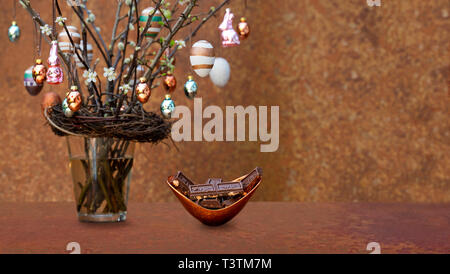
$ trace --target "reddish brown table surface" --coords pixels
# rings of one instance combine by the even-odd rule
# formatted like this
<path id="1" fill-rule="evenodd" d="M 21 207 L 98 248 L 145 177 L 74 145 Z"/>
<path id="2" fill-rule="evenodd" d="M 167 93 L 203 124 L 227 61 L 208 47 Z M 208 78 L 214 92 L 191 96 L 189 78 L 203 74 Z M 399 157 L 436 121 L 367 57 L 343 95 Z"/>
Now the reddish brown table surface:
<path id="1" fill-rule="evenodd" d="M 65 248 L 69 242 L 78 242 L 81 247 L 81 253 L 370 253 L 366 249 L 368 242 L 379 242 L 382 253 L 450 253 L 450 204 L 431 205 L 415 204 L 372 204 L 368 203 L 344 204 L 285 203 L 277 202 L 250 202 L 237 217 L 230 222 L 220 227 L 209 227 L 202 224 L 192 217 L 178 203 L 130 203 L 128 217 L 125 223 L 103 224 L 81 223 L 77 220 L 73 203 L 0 203 L 0 253 L 68 253 Z"/>

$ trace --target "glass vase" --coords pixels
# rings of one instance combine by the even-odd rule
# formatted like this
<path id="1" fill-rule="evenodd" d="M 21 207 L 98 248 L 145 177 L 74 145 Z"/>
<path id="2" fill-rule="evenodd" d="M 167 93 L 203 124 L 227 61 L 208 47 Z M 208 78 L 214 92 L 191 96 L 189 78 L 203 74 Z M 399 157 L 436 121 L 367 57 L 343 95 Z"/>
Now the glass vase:
<path id="1" fill-rule="evenodd" d="M 89 138 L 69 136 L 67 140 L 69 159 L 69 165 L 72 176 L 76 205 L 79 221 L 86 222 L 119 222 L 126 221 L 128 195 L 133 163 L 135 143 L 121 139 L 107 138 Z"/>

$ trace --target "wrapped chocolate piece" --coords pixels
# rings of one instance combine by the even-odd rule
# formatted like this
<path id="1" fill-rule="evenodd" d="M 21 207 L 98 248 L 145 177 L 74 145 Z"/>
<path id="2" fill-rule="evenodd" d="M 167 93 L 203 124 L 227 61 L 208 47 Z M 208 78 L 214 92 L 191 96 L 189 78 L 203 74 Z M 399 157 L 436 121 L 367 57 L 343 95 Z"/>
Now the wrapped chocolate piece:
<path id="1" fill-rule="evenodd" d="M 212 198 L 217 197 L 217 195 L 216 188 L 211 184 L 199 184 L 195 185 L 190 185 L 189 188 L 189 198 L 192 200 L 198 200 L 209 197 Z"/>
<path id="2" fill-rule="evenodd" d="M 241 195 L 237 195 L 233 197 L 228 197 L 225 199 L 224 197 L 222 201 L 222 206 L 225 207 L 227 207 L 233 205 L 235 203 L 245 195 L 245 194 Z"/>
<path id="3" fill-rule="evenodd" d="M 169 178 L 169 182 L 181 192 L 185 195 L 188 196 L 189 194 L 189 187 L 194 184 L 191 180 L 186 177 L 181 171 L 177 171 L 179 172 L 174 176 L 175 177 Z"/>
<path id="4" fill-rule="evenodd" d="M 232 197 L 244 193 L 243 187 L 241 182 L 222 182 L 224 183 L 210 184 L 205 184 L 191 185 L 189 188 L 190 193 L 189 198 L 192 200 L 199 200 L 203 198 L 229 197 Z"/>
<path id="5" fill-rule="evenodd" d="M 218 183 L 216 186 L 217 195 L 220 197 L 226 196 L 231 197 L 238 195 L 243 194 L 244 190 L 243 191 L 243 186 L 241 182 L 224 182 L 222 183 Z"/>
<path id="6" fill-rule="evenodd" d="M 222 179 L 220 178 L 209 178 L 206 183 L 207 184 L 217 185 L 217 184 L 222 182 Z"/>
<path id="7" fill-rule="evenodd" d="M 223 207 L 223 206 L 219 198 L 207 198 L 199 201 L 199 205 L 205 208 L 212 209 L 219 209 Z"/>
<path id="8" fill-rule="evenodd" d="M 257 167 L 243 179 L 241 181 L 242 184 L 245 192 L 249 192 L 256 184 L 262 176 L 262 168 L 258 167 Z"/>

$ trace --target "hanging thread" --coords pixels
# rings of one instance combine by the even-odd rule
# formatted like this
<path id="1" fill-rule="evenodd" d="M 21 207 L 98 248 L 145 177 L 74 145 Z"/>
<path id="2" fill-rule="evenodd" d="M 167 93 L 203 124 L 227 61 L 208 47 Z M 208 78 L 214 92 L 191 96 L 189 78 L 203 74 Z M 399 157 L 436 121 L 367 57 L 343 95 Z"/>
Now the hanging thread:
<path id="1" fill-rule="evenodd" d="M 13 21 L 16 21 L 16 2 L 17 1 L 13 0 Z"/>

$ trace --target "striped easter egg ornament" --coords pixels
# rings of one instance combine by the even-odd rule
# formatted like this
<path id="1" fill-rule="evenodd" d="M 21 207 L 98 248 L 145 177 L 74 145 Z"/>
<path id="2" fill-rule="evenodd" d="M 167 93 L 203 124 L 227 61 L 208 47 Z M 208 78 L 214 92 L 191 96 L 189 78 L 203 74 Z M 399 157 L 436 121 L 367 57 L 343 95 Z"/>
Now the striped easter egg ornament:
<path id="1" fill-rule="evenodd" d="M 152 39 L 156 37 L 159 33 L 160 32 L 162 27 L 159 23 L 163 21 L 162 16 L 159 10 L 154 11 L 156 10 L 152 7 L 150 7 L 143 10 L 141 15 L 139 19 L 141 29 L 145 28 L 147 22 L 150 16 L 155 12 L 155 13 L 152 19 L 149 27 L 146 34 L 145 35 L 148 39 Z"/>
<path id="2" fill-rule="evenodd" d="M 200 76 L 200 77 L 204 77 L 208 76 L 210 72 L 213 67 L 215 60 L 215 55 L 213 46 L 208 41 L 204 40 L 200 40 L 195 43 L 192 47 L 190 53 L 190 60 L 192 68 L 196 74 Z"/>
<path id="3" fill-rule="evenodd" d="M 58 34 L 58 45 L 60 49 L 63 53 L 69 54 L 73 52 L 73 48 L 71 44 L 70 40 L 65 30 L 64 30 Z M 79 47 L 81 38 L 80 34 L 77 28 L 73 26 L 67 26 L 67 28 L 72 39 L 76 47 Z"/>

